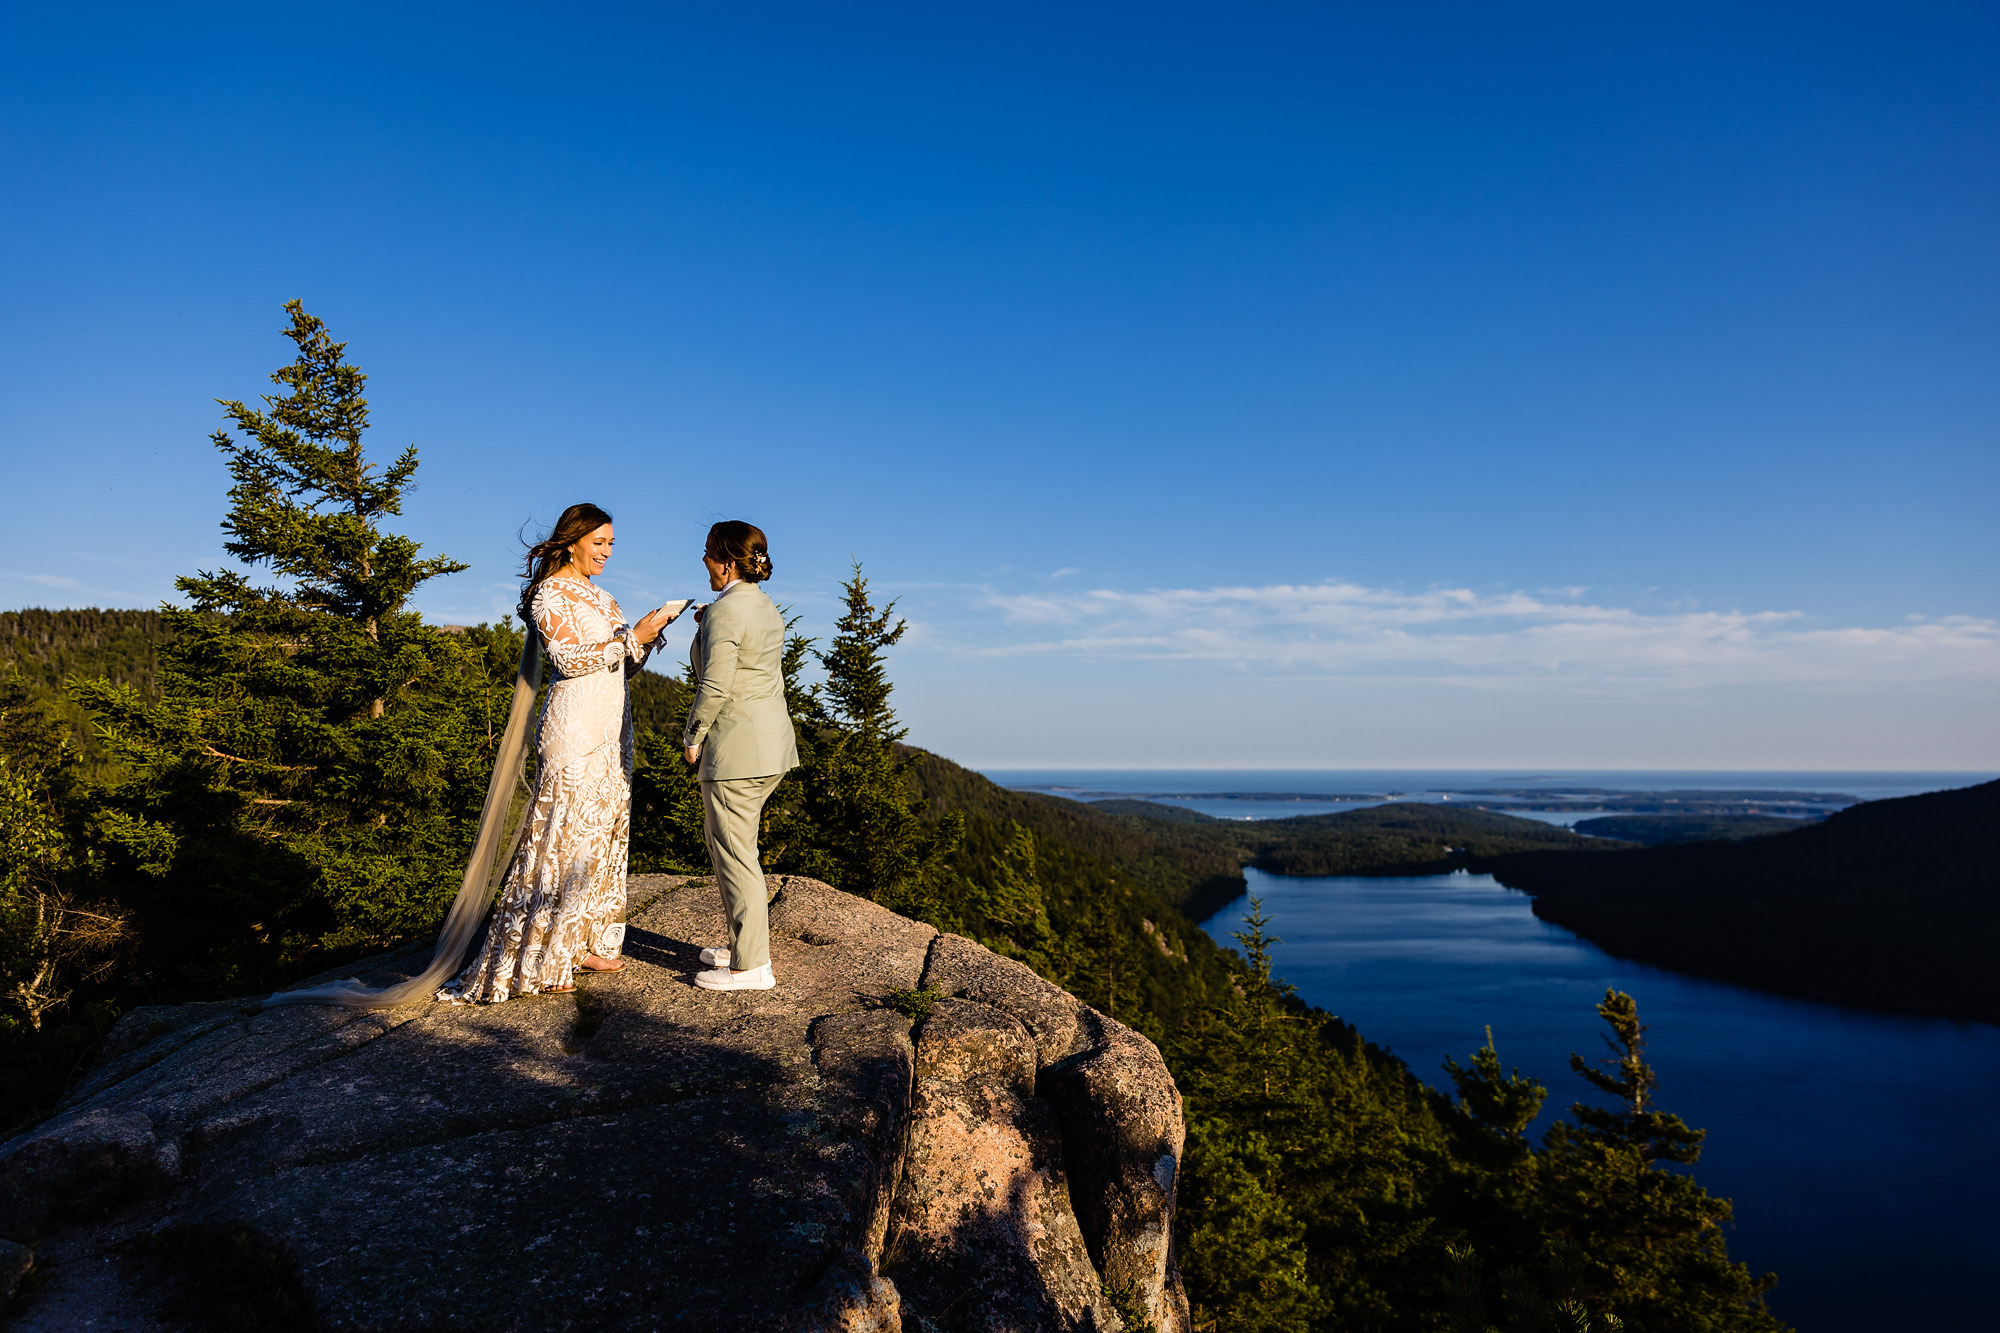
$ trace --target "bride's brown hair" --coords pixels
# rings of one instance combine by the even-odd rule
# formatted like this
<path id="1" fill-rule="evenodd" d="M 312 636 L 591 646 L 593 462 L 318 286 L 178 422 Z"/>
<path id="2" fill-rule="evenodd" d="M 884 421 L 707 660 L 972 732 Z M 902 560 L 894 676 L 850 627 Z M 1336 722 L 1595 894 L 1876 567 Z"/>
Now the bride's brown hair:
<path id="1" fill-rule="evenodd" d="M 531 602 L 538 585 L 562 569 L 570 560 L 569 547 L 613 520 L 610 514 L 594 504 L 578 502 L 563 510 L 547 538 L 529 546 L 524 561 L 523 576 L 526 581 L 517 607 L 523 621 L 532 621 Z"/>
<path id="2" fill-rule="evenodd" d="M 760 582 L 771 578 L 772 568 L 765 535 L 761 529 L 747 522 L 733 520 L 716 523 L 710 528 L 706 543 L 706 554 L 713 560 L 735 564 L 738 578 L 746 582 Z"/>

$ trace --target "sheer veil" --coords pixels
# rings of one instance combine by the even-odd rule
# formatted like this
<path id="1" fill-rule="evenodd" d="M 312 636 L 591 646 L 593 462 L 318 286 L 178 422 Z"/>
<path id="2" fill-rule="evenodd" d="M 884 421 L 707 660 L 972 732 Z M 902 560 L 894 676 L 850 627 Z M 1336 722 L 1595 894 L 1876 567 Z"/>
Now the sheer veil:
<path id="1" fill-rule="evenodd" d="M 482 924 L 511 863 L 526 824 L 525 773 L 528 728 L 533 711 L 542 663 L 540 634 L 531 620 L 525 634 L 509 709 L 472 850 L 460 888 L 444 920 L 430 963 L 419 976 L 382 988 L 369 987 L 352 978 L 312 988 L 275 993 L 265 1004 L 318 1003 L 382 1009 L 431 999 L 439 987 L 456 972 Z"/>

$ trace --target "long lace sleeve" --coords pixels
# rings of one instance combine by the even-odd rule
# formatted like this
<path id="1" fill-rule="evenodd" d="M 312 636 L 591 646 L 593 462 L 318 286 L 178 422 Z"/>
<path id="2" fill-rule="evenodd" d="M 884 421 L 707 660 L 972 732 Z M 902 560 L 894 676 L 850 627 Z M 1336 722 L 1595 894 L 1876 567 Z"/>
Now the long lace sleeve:
<path id="1" fill-rule="evenodd" d="M 573 677 L 619 667 L 635 650 L 643 654 L 643 650 L 632 644 L 625 626 L 617 624 L 610 638 L 595 641 L 586 637 L 582 622 L 586 612 L 592 610 L 579 597 L 560 587 L 563 580 L 548 579 L 536 589 L 532 607 L 538 628 L 551 659 L 564 676 Z"/>
<path id="2" fill-rule="evenodd" d="M 621 637 L 624 645 L 624 654 L 621 665 L 627 679 L 641 671 L 652 652 L 660 643 L 662 637 L 657 635 L 651 644 L 641 644 L 636 639 L 633 624 L 625 618 L 621 607 L 611 598 L 612 620 L 616 627 L 615 633 Z"/>
<path id="3" fill-rule="evenodd" d="M 623 665 L 627 679 L 642 669 L 654 648 L 660 645 L 661 636 L 657 634 L 651 644 L 641 644 L 631 635 L 625 632 L 633 628 L 631 622 L 626 620 L 621 607 L 613 599 L 612 606 L 615 613 L 613 618 L 619 633 L 624 634 L 625 654 Z"/>

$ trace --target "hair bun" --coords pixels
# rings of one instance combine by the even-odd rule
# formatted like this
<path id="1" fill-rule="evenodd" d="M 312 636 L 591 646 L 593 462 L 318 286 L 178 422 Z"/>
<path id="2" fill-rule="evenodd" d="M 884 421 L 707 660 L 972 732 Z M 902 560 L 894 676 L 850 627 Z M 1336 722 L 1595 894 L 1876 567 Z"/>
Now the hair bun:
<path id="1" fill-rule="evenodd" d="M 772 569 L 765 533 L 754 525 L 738 520 L 730 520 L 713 524 L 704 549 L 707 557 L 719 563 L 734 564 L 739 579 L 751 582 L 761 582 L 771 577 Z"/>

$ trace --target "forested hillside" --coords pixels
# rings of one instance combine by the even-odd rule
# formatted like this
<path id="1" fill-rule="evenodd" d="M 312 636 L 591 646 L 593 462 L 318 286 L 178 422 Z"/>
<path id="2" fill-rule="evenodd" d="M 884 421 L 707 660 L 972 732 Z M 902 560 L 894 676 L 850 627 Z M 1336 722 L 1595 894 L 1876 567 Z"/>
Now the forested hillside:
<path id="1" fill-rule="evenodd" d="M 33 697 L 48 702 L 67 728 L 87 771 L 102 772 L 107 757 L 86 712 L 65 695 L 63 685 L 73 675 L 105 679 L 115 685 L 130 686 L 146 698 L 156 697 L 160 649 L 169 632 L 161 612 L 154 610 L 73 609 L 69 610 L 27 609 L 0 613 L 0 679 L 16 672 Z"/>
<path id="2" fill-rule="evenodd" d="M 679 698 L 680 682 L 655 670 L 646 670 L 629 679 L 629 696 L 636 730 L 641 733 L 666 733 L 671 721 L 684 706 Z"/>
<path id="3" fill-rule="evenodd" d="M 1992 983 L 1995 946 L 2000 939 L 2000 893 L 1993 863 L 1995 830 L 2000 828 L 2000 781 L 1969 788 L 1855 805 L 1820 822 L 1766 837 L 1610 851 L 1586 859 L 1542 853 L 1500 858 L 1492 868 L 1501 881 L 1535 895 L 1536 914 L 1576 931 L 1614 954 L 1752 985 L 1830 1000 L 2000 1022 L 2000 1002 Z"/>
<path id="4" fill-rule="evenodd" d="M 1134 800 L 1079 802 L 1043 794 L 1008 791 L 948 761 L 927 754 L 913 770 L 919 790 L 935 811 L 964 811 L 973 822 L 994 826 L 1013 819 L 1117 867 L 1128 881 L 1142 883 L 1195 920 L 1204 919 L 1246 890 L 1241 868 L 1246 864 L 1278 874 L 1309 876 L 1388 876 L 1444 873 L 1457 868 L 1481 868 L 1494 857 L 1535 850 L 1600 851 L 1619 844 L 1581 836 L 1543 822 L 1481 810 L 1425 803 L 1397 803 L 1332 814 L 1254 821 L 1221 820 L 1177 806 Z"/>
<path id="5" fill-rule="evenodd" d="M 1531 850 L 1594 851 L 1604 849 L 1604 841 L 1585 838 L 1557 826 L 1512 815 L 1426 803 L 1396 803 L 1353 811 L 1238 826 L 1258 868 L 1289 875 L 1400 875 L 1441 873 L 1460 866 L 1479 869 L 1494 857 Z"/>
<path id="6" fill-rule="evenodd" d="M 938 756 L 922 753 L 913 771 L 916 787 L 934 815 L 961 811 L 968 820 L 968 856 L 982 858 L 996 853 L 1006 824 L 1017 821 L 1045 841 L 1053 841 L 1102 862 L 1129 883 L 1142 884 L 1162 900 L 1198 918 L 1245 892 L 1242 868 L 1245 846 L 1226 822 L 1177 810 L 1163 819 L 1107 813 L 1103 805 L 1081 803 L 1054 796 L 1005 790 L 980 775 Z"/>
<path id="7" fill-rule="evenodd" d="M 27 609 L 0 613 L 0 663 L 18 669 L 25 680 L 48 697 L 72 674 L 106 677 L 116 684 L 130 684 L 149 694 L 155 691 L 159 647 L 168 634 L 160 611 L 88 609 L 55 610 Z"/>

